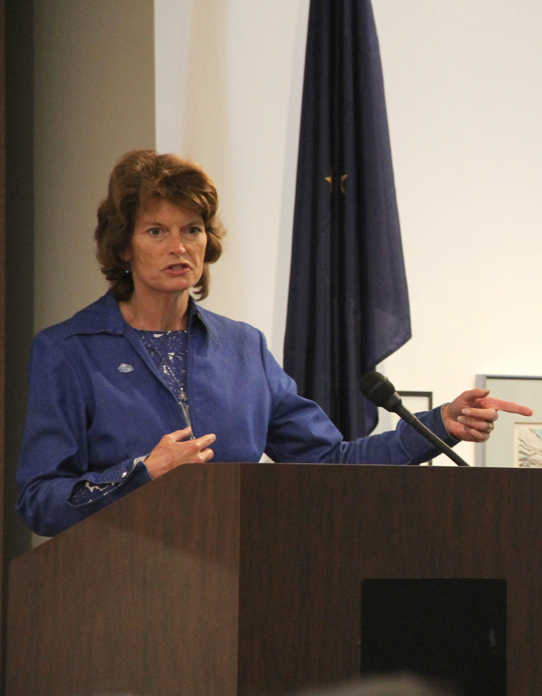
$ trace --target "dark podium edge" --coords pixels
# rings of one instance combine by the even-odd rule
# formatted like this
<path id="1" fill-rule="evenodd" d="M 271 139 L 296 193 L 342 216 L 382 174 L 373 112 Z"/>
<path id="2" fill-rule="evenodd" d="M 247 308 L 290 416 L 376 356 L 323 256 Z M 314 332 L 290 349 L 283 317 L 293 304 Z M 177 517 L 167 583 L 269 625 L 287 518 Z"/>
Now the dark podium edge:
<path id="1" fill-rule="evenodd" d="M 107 693 L 212 695 L 285 694 L 299 688 L 341 681 L 360 674 L 360 612 L 363 579 L 501 579 L 507 582 L 507 691 L 515 696 L 542 694 L 542 676 L 538 657 L 542 648 L 541 563 L 542 508 L 538 493 L 540 472 L 529 469 L 212 463 L 187 465 L 142 488 L 10 563 L 6 691 L 9 696 L 25 694 L 94 694 Z"/>

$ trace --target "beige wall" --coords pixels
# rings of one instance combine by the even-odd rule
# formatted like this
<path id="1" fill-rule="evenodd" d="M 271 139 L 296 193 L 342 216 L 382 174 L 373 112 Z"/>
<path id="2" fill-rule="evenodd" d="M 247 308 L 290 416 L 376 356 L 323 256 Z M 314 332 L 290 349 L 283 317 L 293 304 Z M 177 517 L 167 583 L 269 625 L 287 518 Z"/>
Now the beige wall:
<path id="1" fill-rule="evenodd" d="M 105 286 L 97 269 L 92 238 L 98 202 L 104 197 L 109 173 L 116 159 L 127 150 L 136 147 L 155 146 L 153 0 L 40 0 L 35 3 L 35 137 L 35 315 L 34 326 L 36 330 L 65 318 L 103 292 Z"/>

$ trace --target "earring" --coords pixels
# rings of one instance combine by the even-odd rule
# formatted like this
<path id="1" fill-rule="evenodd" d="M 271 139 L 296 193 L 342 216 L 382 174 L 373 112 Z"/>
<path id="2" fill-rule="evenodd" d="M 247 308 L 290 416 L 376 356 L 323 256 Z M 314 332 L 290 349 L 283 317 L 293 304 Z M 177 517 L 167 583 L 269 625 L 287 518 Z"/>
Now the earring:
<path id="1" fill-rule="evenodd" d="M 127 263 L 123 268 L 123 273 L 125 276 L 129 276 L 131 274 L 131 270 L 129 265 Z"/>

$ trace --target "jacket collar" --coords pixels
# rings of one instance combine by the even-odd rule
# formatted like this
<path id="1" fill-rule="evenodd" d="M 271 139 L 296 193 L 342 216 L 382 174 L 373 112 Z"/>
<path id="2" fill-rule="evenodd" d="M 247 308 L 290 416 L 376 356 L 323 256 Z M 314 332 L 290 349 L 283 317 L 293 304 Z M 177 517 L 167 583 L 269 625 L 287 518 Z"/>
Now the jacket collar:
<path id="1" fill-rule="evenodd" d="M 110 290 L 106 294 L 84 309 L 76 313 L 70 323 L 70 335 L 106 333 L 120 335 L 125 335 L 129 327 L 122 315 L 117 301 Z M 213 313 L 208 312 L 200 308 L 191 296 L 190 296 L 188 311 L 188 328 L 190 329 L 198 322 L 211 336 L 216 337 L 216 331 L 212 324 Z"/>

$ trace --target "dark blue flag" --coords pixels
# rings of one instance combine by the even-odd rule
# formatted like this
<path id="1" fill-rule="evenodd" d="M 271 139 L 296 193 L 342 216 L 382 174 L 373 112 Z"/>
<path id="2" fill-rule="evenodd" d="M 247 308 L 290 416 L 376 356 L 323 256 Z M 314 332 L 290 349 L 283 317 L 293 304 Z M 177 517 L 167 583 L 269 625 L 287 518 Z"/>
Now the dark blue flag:
<path id="1" fill-rule="evenodd" d="M 360 394 L 359 377 L 404 344 L 411 336 L 408 296 L 400 233 L 378 42 L 370 0 L 311 0 L 306 54 L 298 164 L 287 323 L 284 350 L 284 368 L 297 382 L 300 394 L 318 401 L 348 440 L 370 432 L 377 423 L 377 410 Z"/>

